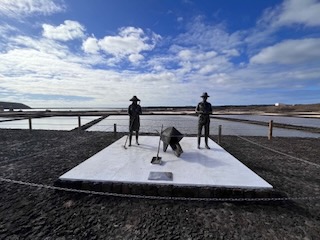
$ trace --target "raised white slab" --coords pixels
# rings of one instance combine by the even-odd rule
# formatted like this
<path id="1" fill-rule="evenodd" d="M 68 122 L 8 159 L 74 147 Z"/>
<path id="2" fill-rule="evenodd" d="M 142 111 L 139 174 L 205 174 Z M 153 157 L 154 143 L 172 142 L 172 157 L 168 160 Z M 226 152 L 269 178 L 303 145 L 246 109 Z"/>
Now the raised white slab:
<path id="1" fill-rule="evenodd" d="M 139 136 L 140 146 L 134 144 L 126 149 L 123 146 L 127 137 L 125 136 L 61 176 L 60 180 L 69 181 L 78 180 L 83 181 L 140 183 L 153 184 L 166 184 L 188 186 L 202 186 L 219 187 L 242 188 L 267 188 L 271 189 L 272 186 L 219 146 L 214 141 L 210 140 L 209 145 L 212 149 L 197 149 L 197 137 L 185 137 L 179 142 L 184 152 L 179 158 L 175 156 L 169 145 L 167 152 L 163 152 L 161 142 L 159 155 L 162 159 L 162 165 L 151 164 L 152 158 L 156 156 L 159 142 L 159 137 L 153 136 Z M 172 181 L 162 180 L 148 180 L 150 172 L 172 172 Z"/>

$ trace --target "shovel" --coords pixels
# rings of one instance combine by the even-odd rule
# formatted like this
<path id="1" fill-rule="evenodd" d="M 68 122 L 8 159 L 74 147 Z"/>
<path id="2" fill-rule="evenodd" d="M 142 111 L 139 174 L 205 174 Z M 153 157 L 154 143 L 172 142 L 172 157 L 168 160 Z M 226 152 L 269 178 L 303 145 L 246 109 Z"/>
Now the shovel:
<path id="1" fill-rule="evenodd" d="M 161 157 L 159 157 L 159 153 L 160 147 L 161 138 L 163 126 L 162 124 L 161 129 L 159 141 L 157 153 L 157 156 L 152 158 L 151 163 L 154 164 L 161 164 Z"/>

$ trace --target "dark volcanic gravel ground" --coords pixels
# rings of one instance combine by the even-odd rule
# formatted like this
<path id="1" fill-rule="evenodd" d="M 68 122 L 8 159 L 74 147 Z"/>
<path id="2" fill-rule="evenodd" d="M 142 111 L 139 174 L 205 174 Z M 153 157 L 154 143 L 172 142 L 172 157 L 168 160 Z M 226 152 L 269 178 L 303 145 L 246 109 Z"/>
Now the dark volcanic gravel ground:
<path id="1" fill-rule="evenodd" d="M 263 137 L 246 137 L 256 143 L 317 164 L 312 165 L 266 149 L 234 136 L 224 136 L 221 143 L 224 148 L 280 191 L 291 197 L 306 196 L 319 198 L 311 200 L 302 200 L 254 202 L 217 202 L 156 200 L 121 198 L 65 192 L 21 185 L 0 181 L 0 239 L 150 239 L 320 239 L 320 161 L 319 157 L 320 139 L 276 138 L 270 141 Z M 94 132 L 36 131 L 30 133 L 26 130 L 2 130 L 0 132 L 0 177 L 28 182 L 52 185 L 59 176 L 104 148 L 120 137 L 114 138 L 113 134 Z"/>

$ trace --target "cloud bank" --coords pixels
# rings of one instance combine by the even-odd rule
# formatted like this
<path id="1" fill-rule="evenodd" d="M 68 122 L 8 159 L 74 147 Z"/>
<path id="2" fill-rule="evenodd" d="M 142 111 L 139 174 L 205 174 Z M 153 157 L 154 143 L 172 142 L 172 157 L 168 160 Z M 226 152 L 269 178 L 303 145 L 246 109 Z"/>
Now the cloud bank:
<path id="1" fill-rule="evenodd" d="M 174 35 L 162 36 L 154 30 L 135 26 L 124 26 L 111 33 L 96 37 L 97 33 L 91 31 L 79 20 L 65 19 L 54 24 L 44 18 L 43 22 L 32 25 L 34 30 L 33 34 L 28 34 L 12 25 L 4 24 L 0 26 L 0 32 L 3 36 L 0 42 L 0 94 L 4 99 L 26 103 L 34 107 L 62 106 L 95 107 L 125 107 L 133 95 L 138 95 L 144 105 L 195 105 L 200 100 L 200 95 L 205 91 L 209 93 L 211 102 L 218 105 L 237 104 L 262 104 L 278 102 L 288 102 L 295 103 L 298 95 L 308 93 L 308 98 L 301 98 L 299 103 L 317 101 L 320 88 L 320 35 L 313 33 L 279 38 L 277 33 L 284 29 L 300 30 L 302 25 L 304 32 L 319 27 L 319 2 L 311 0 L 302 1 L 286 0 L 281 4 L 265 10 L 252 29 L 229 31 L 225 23 L 209 22 L 202 16 L 196 16 L 192 19 L 180 18 L 180 24 L 187 23 Z M 45 16 L 68 10 L 62 1 L 3 0 L 0 9 L 0 15 L 13 19 L 19 19 L 41 14 Z"/>

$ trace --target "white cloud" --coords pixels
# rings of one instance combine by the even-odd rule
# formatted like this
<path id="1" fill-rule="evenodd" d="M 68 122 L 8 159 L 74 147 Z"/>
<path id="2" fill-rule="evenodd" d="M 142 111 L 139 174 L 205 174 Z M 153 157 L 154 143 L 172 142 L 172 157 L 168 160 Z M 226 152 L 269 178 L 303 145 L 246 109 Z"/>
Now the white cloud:
<path id="1" fill-rule="evenodd" d="M 247 31 L 247 36 L 244 41 L 252 46 L 274 43 L 277 39 L 276 33 L 281 31 L 284 27 L 288 27 L 292 28 L 297 26 L 295 25 L 301 25 L 306 28 L 319 27 L 320 25 L 320 2 L 317 0 L 285 0 L 283 3 L 271 8 L 267 8 L 259 19 L 258 19 L 256 27 Z"/>
<path id="2" fill-rule="evenodd" d="M 195 55 L 194 58 L 198 61 L 204 61 L 211 60 L 219 55 L 218 54 L 216 51 L 203 51 L 205 52 L 201 52 Z"/>
<path id="3" fill-rule="evenodd" d="M 25 36 L 17 36 L 15 37 L 11 37 L 10 40 L 9 49 L 13 50 L 26 49 L 34 49 L 40 52 L 43 52 L 58 57 L 62 57 L 60 58 L 66 57 L 67 51 L 67 47 L 49 39 L 42 39 L 38 40 Z"/>
<path id="4" fill-rule="evenodd" d="M 19 32 L 20 31 L 16 28 L 7 24 L 8 23 L 2 23 L 0 20 L 0 52 L 2 52 L 6 51 L 8 44 L 8 37 L 11 35 L 17 33 L 15 32 Z"/>
<path id="5" fill-rule="evenodd" d="M 0 54 L 0 61 L 3 63 L 0 67 L 0 72 L 3 77 L 1 81 L 1 88 L 6 89 L 17 94 L 36 94 L 50 97 L 51 95 L 84 97 L 94 99 L 105 99 L 106 91 L 110 91 L 109 95 L 114 97 L 115 91 L 112 90 L 117 87 L 121 79 L 119 74 L 113 71 L 92 69 L 84 64 L 88 61 L 71 55 L 71 53 L 66 53 L 66 58 L 60 58 L 51 53 L 44 52 L 34 49 L 23 48 L 9 51 L 4 54 Z M 43 102 L 44 105 L 49 103 Z M 39 100 L 38 104 L 41 104 Z"/>
<path id="6" fill-rule="evenodd" d="M 131 56 L 130 54 L 128 58 L 129 60 L 129 61 L 135 64 L 136 64 L 142 60 L 143 58 L 144 60 L 144 56 L 140 54 L 131 54 Z"/>
<path id="7" fill-rule="evenodd" d="M 227 50 L 222 50 L 222 54 L 223 53 L 227 56 L 233 57 L 234 56 L 239 56 L 240 54 L 238 50 L 236 49 L 229 49 Z"/>
<path id="8" fill-rule="evenodd" d="M 320 2 L 317 0 L 286 0 L 283 4 L 282 8 L 282 12 L 277 16 L 275 21 L 275 25 L 284 26 L 282 25 L 301 24 L 311 27 L 316 26 L 320 26 Z"/>
<path id="9" fill-rule="evenodd" d="M 64 11 L 65 7 L 62 1 L 52 0 L 1 0 L 0 3 L 0 15 L 3 15 L 14 18 L 18 18 L 35 14 L 48 15 L 59 12 Z"/>
<path id="10" fill-rule="evenodd" d="M 25 97 L 24 103 L 29 104 L 33 107 L 64 106 L 82 107 L 89 106 L 126 106 L 128 103 L 128 96 L 133 95 L 138 95 L 146 99 L 150 99 L 148 105 L 164 96 L 158 91 L 159 85 L 168 86 L 174 81 L 175 75 L 169 71 L 164 71 L 154 74 L 142 74 L 138 71 L 123 71 L 119 72 L 105 69 L 94 69 L 90 66 L 97 61 L 102 64 L 103 60 L 97 55 L 82 56 L 72 52 L 64 43 L 45 38 L 36 40 L 25 36 L 17 36 L 10 39 L 10 50 L 0 53 L 0 59 L 1 93 L 5 91 L 11 94 L 13 101 L 20 101 Z M 29 99 L 29 95 L 38 95 L 49 99 L 49 100 L 43 100 Z M 142 56 L 132 54 L 128 56 L 134 62 L 142 58 Z M 62 100 L 65 95 L 79 100 Z M 55 95 L 56 100 L 51 100 L 50 96 Z"/>
<path id="11" fill-rule="evenodd" d="M 124 59 L 128 60 L 135 65 L 145 58 L 142 54 L 143 51 L 151 51 L 156 46 L 157 42 L 162 38 L 158 35 L 152 32 L 147 34 L 141 29 L 132 27 L 120 28 L 118 35 L 114 36 L 106 36 L 102 39 L 98 39 L 94 37 L 90 37 L 85 40 L 82 45 L 82 48 L 84 52 L 92 54 L 97 54 L 100 50 L 108 55 L 111 55 L 106 62 L 108 65 L 113 66 L 118 62 Z"/>
<path id="12" fill-rule="evenodd" d="M 144 51 L 149 51 L 153 49 L 160 38 L 160 36 L 153 33 L 151 36 L 147 36 L 142 29 L 138 28 L 130 27 L 122 28 L 117 36 L 107 36 L 102 39 L 98 41 L 98 44 L 103 51 L 108 54 L 112 55 L 118 59 L 125 57 L 130 56 L 132 61 L 132 58 L 138 59 L 133 56 L 139 56 L 139 54 Z"/>
<path id="13" fill-rule="evenodd" d="M 96 54 L 100 49 L 99 45 L 98 44 L 98 40 L 94 37 L 90 37 L 88 38 L 83 42 L 82 47 L 83 51 L 87 53 Z"/>
<path id="14" fill-rule="evenodd" d="M 172 56 L 167 56 L 169 57 L 161 60 L 164 62 L 169 61 L 173 61 L 173 64 L 177 64 L 180 68 L 176 70 L 176 74 L 183 79 L 185 76 L 190 74 L 194 76 L 198 79 L 202 79 L 201 75 L 205 75 L 227 71 L 229 71 L 228 69 L 232 68 L 232 64 L 229 61 L 229 57 L 225 54 L 219 54 L 215 51 L 211 50 L 205 50 L 201 47 L 194 47 L 194 49 L 190 48 L 184 48 L 175 45 L 170 48 L 171 53 L 172 51 Z M 161 65 L 158 61 L 155 66 Z M 191 78 L 187 81 L 193 81 Z"/>
<path id="15" fill-rule="evenodd" d="M 200 49 L 184 48 L 173 46 L 171 49 L 172 52 L 178 52 L 177 55 L 179 59 L 179 61 L 202 61 L 211 60 L 219 55 L 218 54 L 216 51 L 212 51 L 208 50 L 208 51 Z"/>
<path id="16" fill-rule="evenodd" d="M 181 58 L 181 60 L 188 61 L 186 60 L 190 60 L 192 59 L 192 55 L 193 55 L 191 50 L 187 49 L 183 49 L 185 50 L 181 50 L 178 54 L 179 58 Z"/>
<path id="17" fill-rule="evenodd" d="M 229 78 L 228 74 L 224 73 L 217 73 L 219 74 L 215 74 L 211 75 L 211 77 L 210 81 L 215 84 L 217 84 L 221 86 L 221 85 L 228 84 L 229 79 L 230 81 L 230 76 Z"/>
<path id="18" fill-rule="evenodd" d="M 216 65 L 206 65 L 202 67 L 201 67 L 199 71 L 200 74 L 206 74 L 211 73 L 217 70 L 218 70 L 218 66 Z"/>
<path id="19" fill-rule="evenodd" d="M 52 39 L 64 41 L 72 40 L 78 38 L 83 38 L 85 29 L 81 24 L 76 21 L 66 20 L 65 19 L 64 23 L 56 27 L 48 24 L 44 24 L 42 25 L 43 29 L 43 36 L 47 38 Z"/>
<path id="20" fill-rule="evenodd" d="M 319 62 L 320 58 L 320 39 L 316 38 L 309 38 L 311 39 L 293 40 L 286 40 L 282 42 L 269 47 L 263 49 L 257 54 L 250 59 L 250 63 L 266 64 L 270 63 L 291 64 L 307 62 L 311 61 L 315 61 L 315 60 Z"/>
<path id="21" fill-rule="evenodd" d="M 7 35 L 9 34 L 7 33 L 18 31 L 18 29 L 12 26 L 11 26 L 6 23 L 1 23 L 0 28 L 0 35 L 3 37 Z"/>
<path id="22" fill-rule="evenodd" d="M 265 10 L 262 16 L 258 21 L 258 25 L 275 28 L 276 29 L 283 26 L 290 26 L 294 24 L 300 24 L 305 26 L 310 27 L 320 26 L 320 20 L 319 16 L 320 12 L 320 2 L 317 0 L 285 0 L 283 3 L 273 8 L 269 8 Z"/>
<path id="23" fill-rule="evenodd" d="M 228 33 L 225 28 L 222 24 L 207 25 L 202 21 L 201 17 L 199 17 L 189 24 L 186 32 L 178 36 L 175 40 L 179 45 L 185 46 L 196 45 L 200 46 L 204 50 L 211 50 L 220 51 L 225 50 L 232 49 L 242 44 L 242 38 L 241 32 Z"/>
<path id="24" fill-rule="evenodd" d="M 188 48 L 186 49 L 178 50 L 177 56 L 179 57 L 178 61 L 192 61 L 199 62 L 204 61 L 211 60 L 218 56 L 217 52 L 215 51 L 207 51 L 199 49 L 194 49 L 190 48 L 189 50 Z M 172 51 L 176 51 L 173 47 L 172 50 Z"/>

